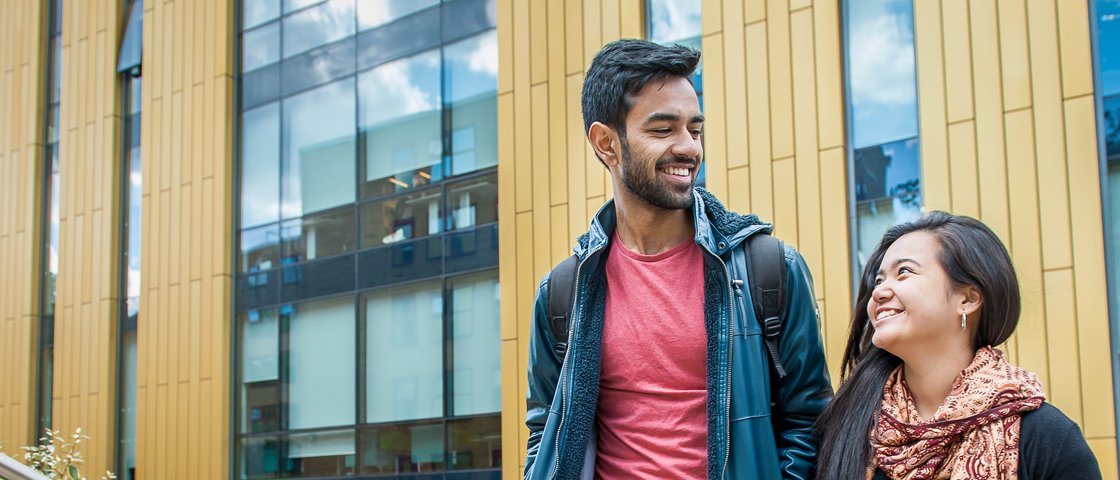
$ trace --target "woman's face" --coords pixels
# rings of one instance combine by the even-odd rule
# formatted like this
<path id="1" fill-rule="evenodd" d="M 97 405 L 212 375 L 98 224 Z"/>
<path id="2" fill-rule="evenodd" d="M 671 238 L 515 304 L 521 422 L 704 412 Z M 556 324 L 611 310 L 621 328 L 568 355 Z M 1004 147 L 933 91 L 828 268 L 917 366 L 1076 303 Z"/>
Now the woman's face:
<path id="1" fill-rule="evenodd" d="M 968 301 L 965 288 L 956 288 L 939 262 L 940 245 L 933 234 L 925 231 L 917 231 L 902 236 L 891 245 L 886 252 L 876 277 L 876 286 L 867 307 L 867 312 L 874 328 L 872 343 L 905 361 L 916 355 L 966 347 L 970 344 L 969 329 L 961 329 L 961 312 L 973 313 L 979 305 Z"/>

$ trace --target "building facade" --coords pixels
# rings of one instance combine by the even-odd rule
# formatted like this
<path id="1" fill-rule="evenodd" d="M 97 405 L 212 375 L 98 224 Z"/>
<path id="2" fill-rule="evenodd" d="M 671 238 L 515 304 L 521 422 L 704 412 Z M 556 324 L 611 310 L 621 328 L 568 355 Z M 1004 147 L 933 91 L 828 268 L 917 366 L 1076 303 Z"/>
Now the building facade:
<path id="1" fill-rule="evenodd" d="M 586 144 L 578 102 L 584 71 L 604 42 L 629 36 L 702 49 L 703 66 L 692 78 L 705 111 L 703 183 L 736 210 L 753 212 L 776 225 L 776 235 L 802 252 L 813 274 L 828 359 L 836 382 L 857 274 L 884 229 L 934 208 L 981 218 L 1007 243 L 1019 272 L 1025 306 L 1019 328 L 1005 347 L 1013 361 L 1038 373 L 1052 402 L 1080 424 L 1108 479 L 1117 477 L 1116 423 L 1120 321 L 1120 3 L 1115 0 L 919 1 L 449 0 L 14 0 L 0 10 L 0 267 L 0 451 L 15 456 L 45 428 L 86 433 L 87 476 L 112 469 L 122 478 L 519 478 L 527 433 L 523 424 L 529 321 L 538 280 L 562 259 L 611 192 L 609 177 Z"/>

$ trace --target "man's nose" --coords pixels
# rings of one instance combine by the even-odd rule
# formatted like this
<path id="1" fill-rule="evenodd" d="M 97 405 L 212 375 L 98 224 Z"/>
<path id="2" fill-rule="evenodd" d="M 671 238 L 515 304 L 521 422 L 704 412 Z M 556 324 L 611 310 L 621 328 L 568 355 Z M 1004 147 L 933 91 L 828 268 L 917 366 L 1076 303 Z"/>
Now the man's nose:
<path id="1" fill-rule="evenodd" d="M 672 152 L 675 156 L 682 157 L 692 158 L 698 161 L 702 152 L 701 138 L 694 138 L 689 130 L 686 129 L 683 134 L 678 136 L 678 140 L 674 143 Z"/>

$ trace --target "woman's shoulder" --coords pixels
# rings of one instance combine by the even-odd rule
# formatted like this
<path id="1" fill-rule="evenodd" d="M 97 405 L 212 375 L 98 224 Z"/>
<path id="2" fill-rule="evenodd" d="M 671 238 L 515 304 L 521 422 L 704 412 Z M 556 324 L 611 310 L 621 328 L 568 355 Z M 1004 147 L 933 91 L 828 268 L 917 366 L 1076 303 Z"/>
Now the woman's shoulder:
<path id="1" fill-rule="evenodd" d="M 1022 414 L 1021 418 L 1020 465 L 1020 474 L 1023 479 L 1070 478 L 1101 479 L 1100 471 L 1095 457 L 1076 423 L 1057 408 L 1050 404 L 1044 402 L 1039 409 Z"/>

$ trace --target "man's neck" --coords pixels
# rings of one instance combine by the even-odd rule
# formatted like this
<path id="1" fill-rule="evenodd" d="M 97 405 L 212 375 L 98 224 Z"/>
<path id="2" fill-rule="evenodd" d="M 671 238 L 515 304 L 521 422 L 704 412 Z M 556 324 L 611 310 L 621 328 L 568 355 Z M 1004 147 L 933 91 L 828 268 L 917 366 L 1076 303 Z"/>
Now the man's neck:
<path id="1" fill-rule="evenodd" d="M 656 255 L 677 246 L 694 235 L 693 220 L 689 209 L 666 209 L 654 206 L 637 197 L 616 194 L 615 203 L 617 224 L 616 231 L 620 240 L 629 250 L 645 255 Z"/>

